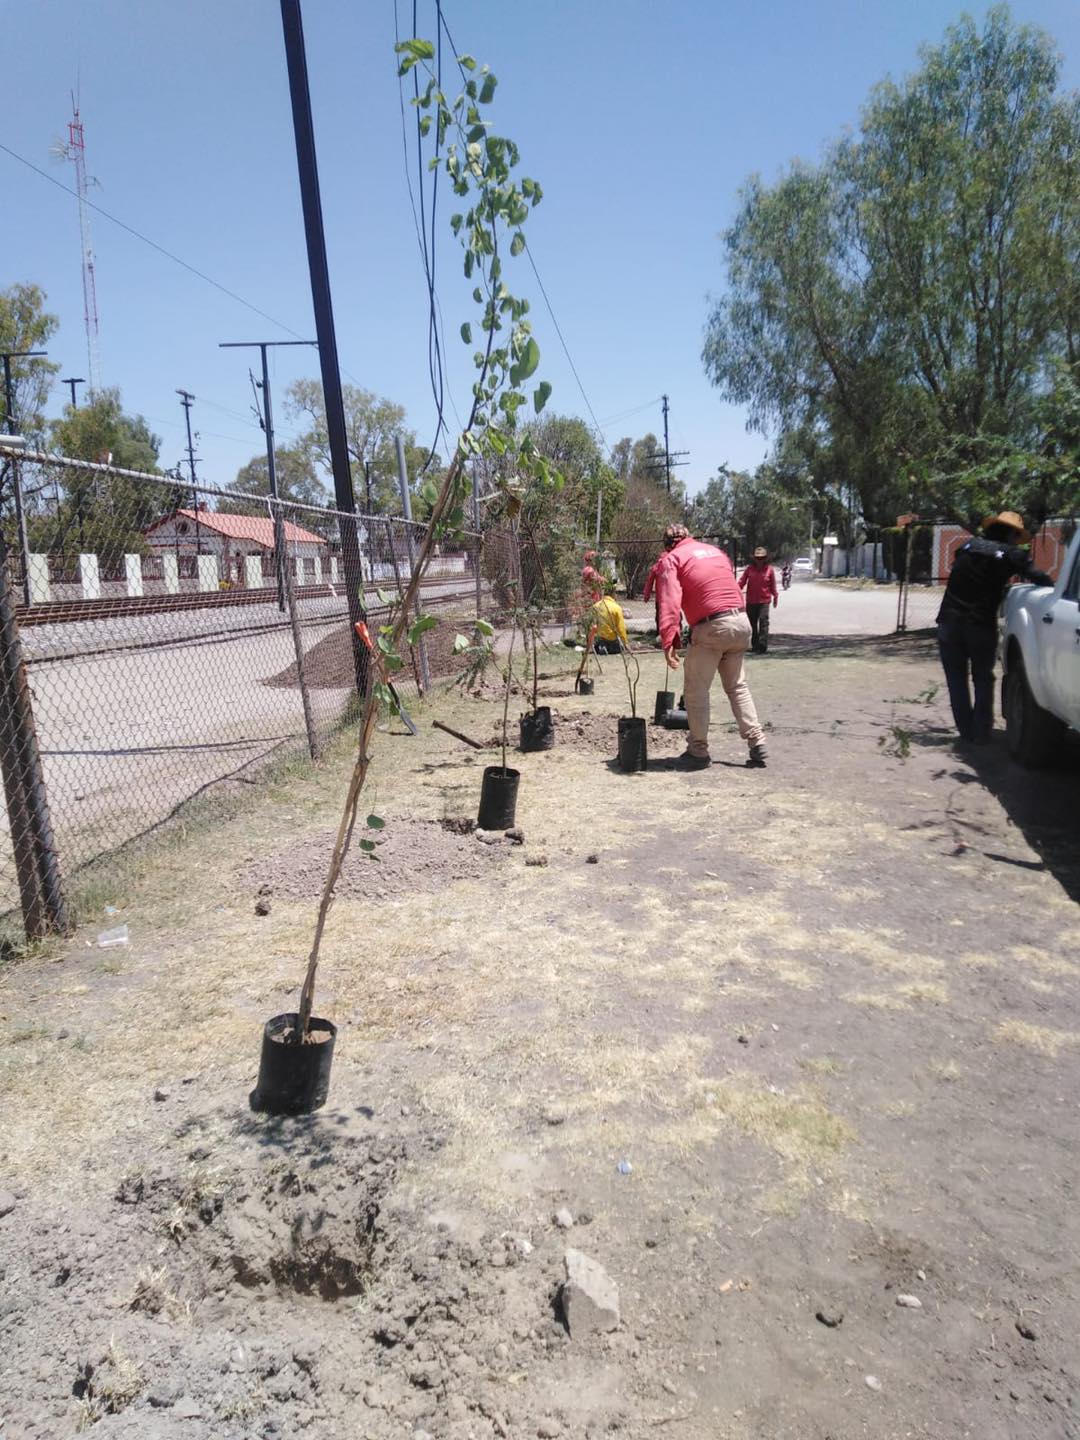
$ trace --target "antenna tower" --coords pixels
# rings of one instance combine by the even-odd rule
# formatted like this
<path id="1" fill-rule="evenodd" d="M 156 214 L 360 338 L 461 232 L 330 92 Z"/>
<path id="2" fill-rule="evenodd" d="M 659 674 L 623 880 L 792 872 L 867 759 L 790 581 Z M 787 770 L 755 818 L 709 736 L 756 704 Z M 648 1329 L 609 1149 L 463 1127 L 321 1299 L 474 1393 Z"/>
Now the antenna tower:
<path id="1" fill-rule="evenodd" d="M 68 141 L 59 147 L 63 157 L 73 163 L 75 168 L 82 250 L 82 273 L 89 387 L 92 395 L 98 391 L 100 382 L 99 325 L 96 295 L 95 263 L 91 239 L 87 197 L 88 181 L 86 172 L 84 127 L 81 120 L 77 95 L 72 95 L 73 116 L 68 125 Z"/>

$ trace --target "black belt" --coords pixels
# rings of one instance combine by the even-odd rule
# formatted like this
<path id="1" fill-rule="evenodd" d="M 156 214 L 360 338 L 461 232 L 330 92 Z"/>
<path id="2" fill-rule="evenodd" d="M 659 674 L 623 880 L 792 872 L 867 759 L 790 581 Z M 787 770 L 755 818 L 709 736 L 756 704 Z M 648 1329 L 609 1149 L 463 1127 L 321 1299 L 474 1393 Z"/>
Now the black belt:
<path id="1" fill-rule="evenodd" d="M 696 624 L 706 623 L 715 619 L 729 615 L 742 613 L 743 607 L 732 607 L 714 612 L 702 618 Z"/>

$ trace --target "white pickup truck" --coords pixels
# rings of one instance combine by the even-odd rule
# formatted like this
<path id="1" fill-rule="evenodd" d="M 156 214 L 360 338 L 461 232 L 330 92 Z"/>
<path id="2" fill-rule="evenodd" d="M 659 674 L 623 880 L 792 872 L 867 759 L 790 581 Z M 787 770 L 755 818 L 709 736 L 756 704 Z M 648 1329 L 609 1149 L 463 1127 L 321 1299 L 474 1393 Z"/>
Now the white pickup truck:
<path id="1" fill-rule="evenodd" d="M 1068 728 L 1080 731 L 1080 530 L 1074 535 L 1058 579 L 1053 589 L 1026 584 L 1012 586 L 1006 593 L 1003 609 L 1002 660 L 1003 667 L 1002 702 L 1009 753 L 1022 765 L 1036 767 L 1052 763 L 1060 751 Z"/>

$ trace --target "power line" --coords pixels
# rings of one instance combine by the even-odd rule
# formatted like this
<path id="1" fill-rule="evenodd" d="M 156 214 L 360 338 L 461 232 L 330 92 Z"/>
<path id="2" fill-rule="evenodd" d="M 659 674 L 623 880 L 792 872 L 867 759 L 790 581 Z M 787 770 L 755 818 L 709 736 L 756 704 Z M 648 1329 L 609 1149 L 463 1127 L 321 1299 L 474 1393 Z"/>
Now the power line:
<path id="1" fill-rule="evenodd" d="M 606 436 L 596 417 L 581 380 L 554 312 L 551 302 L 537 268 L 528 241 L 526 240 L 525 251 L 559 339 L 564 353 L 596 430 L 606 445 Z"/>
<path id="2" fill-rule="evenodd" d="M 292 328 L 166 248 L 87 198 L 86 205 L 109 221 L 239 304 L 298 339 L 304 339 Z M 79 199 L 78 193 L 0 141 L 0 149 L 38 175 L 73 198 Z M 342 366 L 343 373 L 356 385 L 362 389 L 361 382 Z"/>
<path id="3" fill-rule="evenodd" d="M 595 429 L 603 443 L 607 446 L 607 440 L 603 428 L 599 423 L 586 393 L 579 374 L 571 356 L 565 339 L 540 275 L 529 244 L 526 238 L 525 251 L 563 350 Z M 460 53 L 448 28 L 448 24 L 442 11 L 441 0 L 437 0 L 438 17 L 447 40 L 456 58 Z M 463 69 L 459 66 L 463 78 L 467 78 Z"/>
<path id="4" fill-rule="evenodd" d="M 186 261 L 93 202 L 86 198 L 85 204 L 108 220 L 241 305 L 292 335 L 302 338 L 288 326 Z M 73 198 L 79 199 L 78 193 L 1 142 L 0 149 Z"/>
<path id="5" fill-rule="evenodd" d="M 618 413 L 606 418 L 604 424 L 610 425 L 629 418 L 653 407 L 661 397 L 653 397 L 637 406 Z"/>

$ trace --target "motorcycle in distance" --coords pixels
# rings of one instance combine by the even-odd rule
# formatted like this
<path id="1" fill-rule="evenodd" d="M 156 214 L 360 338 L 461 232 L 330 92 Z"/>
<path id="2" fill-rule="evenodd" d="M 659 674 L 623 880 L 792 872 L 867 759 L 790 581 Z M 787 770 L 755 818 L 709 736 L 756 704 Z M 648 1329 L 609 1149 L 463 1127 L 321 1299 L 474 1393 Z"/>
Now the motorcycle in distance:
<path id="1" fill-rule="evenodd" d="M 788 590 L 792 582 L 792 566 L 790 561 L 786 561 L 782 566 L 781 581 L 783 590 Z"/>

